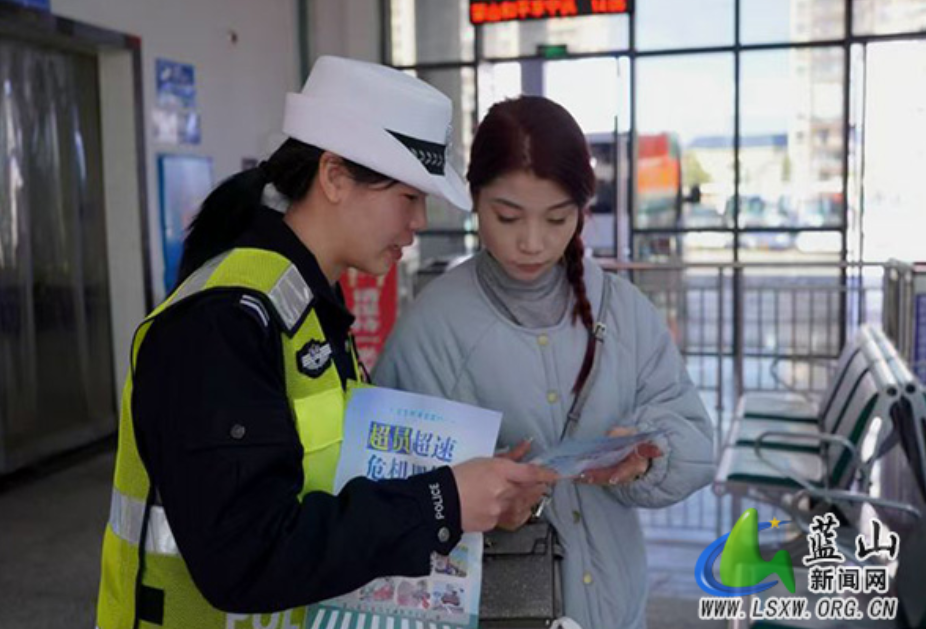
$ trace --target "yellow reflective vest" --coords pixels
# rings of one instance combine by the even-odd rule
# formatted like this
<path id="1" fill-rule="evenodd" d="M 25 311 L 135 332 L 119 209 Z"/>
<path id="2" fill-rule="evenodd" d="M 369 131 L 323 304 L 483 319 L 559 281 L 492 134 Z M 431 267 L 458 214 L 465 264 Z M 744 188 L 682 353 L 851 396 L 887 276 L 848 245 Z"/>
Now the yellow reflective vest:
<path id="1" fill-rule="evenodd" d="M 153 322 L 168 309 L 192 296 L 208 290 L 235 288 L 255 295 L 271 306 L 283 326 L 282 343 L 287 395 L 303 449 L 303 485 L 299 498 L 311 491 L 332 491 L 342 438 L 346 392 L 355 382 L 342 383 L 336 368 L 326 369 L 318 378 L 309 378 L 297 369 L 300 350 L 313 341 L 325 347 L 326 340 L 315 310 L 310 308 L 314 294 L 294 265 L 282 255 L 264 250 L 243 248 L 230 250 L 202 266 L 141 323 L 134 336 L 130 371 L 123 392 L 110 516 L 103 541 L 102 572 L 97 612 L 97 629 L 132 629 L 138 627 L 217 629 L 240 627 L 295 629 L 303 625 L 305 607 L 252 617 L 239 614 L 227 614 L 211 606 L 197 588 L 176 545 L 163 508 L 155 503 L 155 494 L 137 448 L 132 419 L 132 379 L 139 351 Z M 135 619 L 141 606 L 153 611 L 142 615 L 155 623 Z M 355 352 L 351 351 L 356 374 L 360 373 Z"/>

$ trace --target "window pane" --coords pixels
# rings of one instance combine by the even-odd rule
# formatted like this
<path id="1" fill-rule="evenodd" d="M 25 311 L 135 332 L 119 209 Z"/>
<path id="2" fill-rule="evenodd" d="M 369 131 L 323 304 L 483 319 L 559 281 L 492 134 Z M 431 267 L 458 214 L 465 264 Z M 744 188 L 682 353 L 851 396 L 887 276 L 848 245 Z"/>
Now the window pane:
<path id="1" fill-rule="evenodd" d="M 636 3 L 637 46 L 641 49 L 670 49 L 730 45 L 734 44 L 734 0 L 642 0 Z"/>
<path id="2" fill-rule="evenodd" d="M 438 62 L 469 61 L 473 60 L 474 30 L 468 20 L 468 2 L 461 0 L 457 2 L 435 2 L 431 0 L 391 0 L 391 64 L 399 66 L 407 66 L 421 63 Z"/>
<path id="3" fill-rule="evenodd" d="M 596 59 L 548 64 L 548 76 L 560 74 L 559 79 L 548 79 L 549 95 L 569 109 L 577 119 L 588 139 L 596 181 L 596 194 L 589 207 L 591 215 L 587 217 L 582 235 L 584 244 L 598 255 L 627 259 L 629 255 L 629 215 L 627 207 L 629 166 L 627 162 L 630 118 L 629 58 L 623 57 L 619 59 Z M 598 69 L 597 76 L 590 75 L 586 78 L 599 87 L 595 96 L 584 95 L 570 86 L 570 77 L 576 73 L 572 68 Z"/>
<path id="4" fill-rule="evenodd" d="M 723 209 L 733 190 L 733 160 L 734 94 L 732 53 L 659 58 L 646 58 L 638 60 L 637 119 L 637 198 L 634 220 L 636 228 L 670 228 L 684 225 L 690 221 L 693 228 L 714 228 L 724 226 Z"/>
<path id="5" fill-rule="evenodd" d="M 853 0 L 854 4 L 853 23 L 853 30 L 855 34 L 883 34 L 922 31 L 926 29 L 926 0 Z"/>
<path id="6" fill-rule="evenodd" d="M 514 98 L 523 93 L 522 82 L 522 62 L 508 62 L 484 64 L 479 65 L 479 121 L 485 116 L 492 105 L 505 99 Z"/>
<path id="7" fill-rule="evenodd" d="M 571 113 L 585 133 L 613 133 L 615 128 L 615 119 L 620 114 L 621 92 L 620 85 L 627 85 L 626 76 L 620 77 L 617 59 L 610 57 L 549 62 L 544 64 L 544 95 L 562 105 Z"/>
<path id="8" fill-rule="evenodd" d="M 814 41 L 840 38 L 844 35 L 845 17 L 845 0 L 741 0 L 741 43 L 746 44 L 777 42 L 797 42 Z"/>
<path id="9" fill-rule="evenodd" d="M 715 232 L 688 232 L 672 234 L 638 234 L 635 238 L 634 256 L 636 261 L 648 263 L 733 263 L 733 237 L 731 233 Z"/>
<path id="10" fill-rule="evenodd" d="M 834 47 L 746 53 L 742 56 L 740 180 L 740 203 L 739 226 L 743 228 L 838 227 L 843 224 L 843 49 Z M 733 215 L 733 202 L 728 201 L 724 213 Z"/>
<path id="11" fill-rule="evenodd" d="M 837 231 L 773 232 L 767 231 L 745 231 L 740 233 L 740 261 L 745 263 L 754 262 L 822 263 L 838 262 L 841 256 L 842 234 Z"/>
<path id="12" fill-rule="evenodd" d="M 923 238 L 926 233 L 926 189 L 923 182 L 926 169 L 926 96 L 923 90 L 910 87 L 926 85 L 926 42 L 919 41 L 873 43 L 868 46 L 865 74 L 866 82 L 864 189 L 862 235 L 862 252 L 866 261 L 883 261 L 892 258 L 908 261 L 924 260 Z"/>
<path id="13" fill-rule="evenodd" d="M 537 54 L 537 45 L 566 45 L 569 52 L 577 53 L 609 51 L 629 48 L 629 18 L 625 15 L 610 15 L 518 22 L 497 23 L 483 26 L 483 58 L 498 58 L 513 57 Z"/>
<path id="14" fill-rule="evenodd" d="M 629 107 L 626 101 L 629 90 L 629 66 L 625 58 L 619 65 L 618 59 L 611 57 L 546 61 L 535 59 L 520 61 L 483 64 L 479 66 L 479 106 L 481 119 L 495 103 L 524 94 L 541 94 L 559 103 L 571 113 L 586 133 L 613 133 L 615 126 L 615 117 L 624 118 L 624 127 L 629 123 Z"/>

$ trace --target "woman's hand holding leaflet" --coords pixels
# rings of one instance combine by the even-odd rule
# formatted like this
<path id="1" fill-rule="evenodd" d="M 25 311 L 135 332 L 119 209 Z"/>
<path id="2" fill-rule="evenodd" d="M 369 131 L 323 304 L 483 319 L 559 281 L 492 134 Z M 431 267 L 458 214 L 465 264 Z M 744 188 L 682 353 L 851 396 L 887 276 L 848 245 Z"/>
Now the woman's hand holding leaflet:
<path id="1" fill-rule="evenodd" d="M 653 459 L 663 455 L 662 451 L 652 443 L 646 442 L 637 446 L 631 454 L 617 464 L 611 467 L 587 470 L 576 480 L 581 483 L 600 485 L 612 485 L 625 484 L 641 478 L 650 468 Z M 635 429 L 627 427 L 615 427 L 606 434 L 612 437 L 630 435 L 636 433 Z"/>

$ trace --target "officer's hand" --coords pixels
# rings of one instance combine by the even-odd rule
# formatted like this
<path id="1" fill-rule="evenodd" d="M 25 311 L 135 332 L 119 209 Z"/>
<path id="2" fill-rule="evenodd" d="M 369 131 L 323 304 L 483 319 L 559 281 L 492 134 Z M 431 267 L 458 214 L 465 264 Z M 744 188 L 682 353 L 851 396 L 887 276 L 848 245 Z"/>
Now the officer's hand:
<path id="1" fill-rule="evenodd" d="M 461 505 L 461 524 L 464 532 L 483 532 L 497 527 L 503 521 L 509 526 L 523 516 L 525 521 L 530 514 L 530 509 L 559 477 L 556 473 L 540 466 L 518 463 L 502 457 L 472 459 L 453 467 Z"/>
<path id="2" fill-rule="evenodd" d="M 509 508 L 499 519 L 498 528 L 511 531 L 518 529 L 529 519 L 536 505 L 549 493 L 548 486 L 539 484 L 532 488 L 526 488 L 519 497 L 514 500 Z M 532 446 L 532 439 L 525 439 L 506 452 L 498 454 L 496 456 L 519 462 L 526 456 Z"/>
<path id="3" fill-rule="evenodd" d="M 526 487 L 518 497 L 513 500 L 506 512 L 501 515 L 498 522 L 497 527 L 504 530 L 512 531 L 516 530 L 525 524 L 530 518 L 539 502 L 548 495 L 550 490 L 548 485 L 544 484 L 537 484 L 532 487 Z"/>

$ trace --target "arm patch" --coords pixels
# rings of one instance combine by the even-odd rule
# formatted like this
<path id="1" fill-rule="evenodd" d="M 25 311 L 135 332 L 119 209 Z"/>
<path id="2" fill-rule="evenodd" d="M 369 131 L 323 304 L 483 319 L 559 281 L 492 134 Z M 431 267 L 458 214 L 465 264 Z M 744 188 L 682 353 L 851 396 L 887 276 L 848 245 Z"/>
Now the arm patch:
<path id="1" fill-rule="evenodd" d="M 261 300 L 249 294 L 241 295 L 239 305 L 265 329 L 269 328 L 270 322 L 270 316 Z"/>

